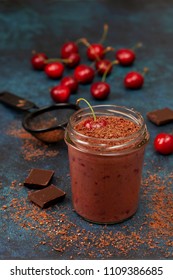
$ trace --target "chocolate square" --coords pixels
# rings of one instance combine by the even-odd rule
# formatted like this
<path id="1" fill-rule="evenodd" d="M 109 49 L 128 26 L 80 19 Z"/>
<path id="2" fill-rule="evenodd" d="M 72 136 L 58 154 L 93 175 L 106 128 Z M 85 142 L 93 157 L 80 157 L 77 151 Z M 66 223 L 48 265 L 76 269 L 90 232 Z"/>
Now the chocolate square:
<path id="1" fill-rule="evenodd" d="M 43 188 L 47 186 L 50 182 L 52 178 L 53 174 L 54 176 L 54 172 L 53 170 L 35 169 L 31 169 L 31 170 L 27 178 L 25 179 L 24 184 L 25 186 L 33 188 Z"/>
<path id="2" fill-rule="evenodd" d="M 150 112 L 147 113 L 147 116 L 150 121 L 159 126 L 160 125 L 166 124 L 172 122 L 173 120 L 173 110 L 172 110 L 168 108 L 162 108 L 164 109 L 160 109 Z"/>
<path id="3" fill-rule="evenodd" d="M 66 193 L 52 184 L 52 185 L 49 186 L 41 190 L 35 191 L 29 194 L 28 197 L 31 201 L 37 205 L 42 208 L 46 208 L 50 206 L 55 204 L 60 201 L 65 197 Z"/>

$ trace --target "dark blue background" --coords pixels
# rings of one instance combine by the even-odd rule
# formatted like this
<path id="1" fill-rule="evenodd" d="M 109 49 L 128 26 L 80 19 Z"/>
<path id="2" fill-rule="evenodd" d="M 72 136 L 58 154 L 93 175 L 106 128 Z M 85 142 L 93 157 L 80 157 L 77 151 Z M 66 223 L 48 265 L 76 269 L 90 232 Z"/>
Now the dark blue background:
<path id="1" fill-rule="evenodd" d="M 37 72 L 32 69 L 30 62 L 32 50 L 46 52 L 49 57 L 59 57 L 61 45 L 66 41 L 86 37 L 91 43 L 99 41 L 102 33 L 104 23 L 108 23 L 109 31 L 105 44 L 110 45 L 118 49 L 123 47 L 130 48 L 138 42 L 142 42 L 144 46 L 136 51 L 137 58 L 133 66 L 127 67 L 115 66 L 113 72 L 107 79 L 111 86 L 111 93 L 109 97 L 104 103 L 122 105 L 132 107 L 141 112 L 145 119 L 150 133 L 151 139 L 146 151 L 143 177 L 146 181 L 149 172 L 159 177 L 162 182 L 170 175 L 173 165 L 173 155 L 163 156 L 156 153 L 153 148 L 153 139 L 160 131 L 172 133 L 172 124 L 161 127 L 157 127 L 146 119 L 146 113 L 157 108 L 168 107 L 173 108 L 173 50 L 173 1 L 139 1 L 135 0 L 123 1 L 94 0 L 90 1 L 48 1 L 44 0 L 32 1 L 15 1 L 0 1 L 0 91 L 7 90 L 13 92 L 34 102 L 39 106 L 45 106 L 53 103 L 49 94 L 49 89 L 59 81 L 49 80 L 43 72 Z M 159 259 L 172 258 L 172 247 L 168 245 L 169 236 L 163 235 L 157 230 L 156 235 L 150 225 L 152 213 L 155 209 L 152 198 L 156 190 L 155 183 L 149 183 L 146 196 L 144 184 L 142 187 L 140 207 L 136 215 L 130 220 L 122 224 L 109 226 L 92 225 L 82 219 L 72 211 L 70 184 L 67 149 L 64 142 L 45 146 L 31 137 L 27 139 L 12 135 L 8 132 L 14 128 L 21 131 L 21 124 L 22 114 L 0 104 L 0 154 L 1 172 L 0 205 L 1 209 L 0 226 L 0 259 L 68 259 L 72 257 L 76 259 L 94 258 L 99 259 L 139 259 L 150 258 Z M 27 228 L 21 225 L 28 222 L 27 212 L 37 208 L 27 200 L 28 189 L 17 185 L 23 182 L 29 171 L 33 167 L 56 170 L 53 182 L 67 192 L 67 197 L 60 206 L 53 207 L 45 211 L 53 219 L 58 222 L 61 214 L 65 215 L 64 224 L 73 226 L 66 232 L 73 237 L 73 241 L 65 240 L 62 234 L 58 234 L 58 230 L 62 229 L 62 225 L 52 224 L 49 229 L 32 220 L 35 229 Z M 141 90 L 128 90 L 123 87 L 123 79 L 126 73 L 132 70 L 143 71 L 143 67 L 149 67 L 149 72 L 145 78 L 145 84 Z M 78 97 L 84 97 L 93 104 L 100 104 L 100 101 L 93 100 L 89 92 L 90 85 L 80 85 L 78 93 L 70 96 L 70 102 L 74 103 Z M 26 149 L 26 142 L 35 147 L 35 151 L 46 151 L 44 155 L 32 157 L 33 160 L 27 160 L 24 155 L 24 146 Z M 27 206 L 29 210 L 21 210 L 20 222 L 16 220 L 16 209 L 11 204 L 13 198 L 17 199 L 18 203 Z M 103 248 L 98 248 L 99 237 L 106 240 L 111 231 L 114 236 L 111 247 L 111 242 Z M 86 59 L 84 46 L 80 46 L 82 62 L 90 64 Z M 138 233 L 142 242 L 132 240 L 131 231 Z M 49 230 L 55 231 L 51 240 L 48 236 Z M 58 252 L 52 247 L 61 247 L 66 248 Z M 10 187 L 13 180 L 16 180 L 15 188 Z M 119 236 L 125 236 L 124 246 Z M 120 242 L 127 252 L 119 249 Z M 55 154 L 51 157 L 46 154 L 51 151 Z M 66 74 L 72 74 L 72 70 L 66 70 Z M 90 238 L 85 240 L 80 244 L 87 234 Z M 171 191 L 172 181 L 167 188 Z M 113 59 L 113 54 L 108 54 L 109 58 Z M 78 240 L 75 241 L 74 235 L 78 236 Z M 154 237 L 150 243 L 150 235 Z M 40 216 L 41 210 L 36 210 Z M 46 245 L 40 245 L 43 240 Z M 99 81 L 99 76 L 94 79 Z M 95 236 L 95 240 L 90 237 Z M 6 205 L 7 209 L 2 208 Z"/>

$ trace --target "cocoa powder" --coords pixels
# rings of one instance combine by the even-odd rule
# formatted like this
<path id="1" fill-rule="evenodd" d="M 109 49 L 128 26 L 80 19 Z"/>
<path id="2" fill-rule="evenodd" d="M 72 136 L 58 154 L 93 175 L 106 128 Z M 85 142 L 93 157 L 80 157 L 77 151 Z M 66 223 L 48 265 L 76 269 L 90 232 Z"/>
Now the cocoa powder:
<path id="1" fill-rule="evenodd" d="M 107 117 L 107 116 L 102 117 L 101 115 L 101 117 L 97 117 L 96 122 L 101 123 L 103 119 L 106 122 L 105 125 L 99 127 L 87 128 L 85 125 L 86 120 L 93 122 L 93 118 L 88 118 L 83 120 L 74 127 L 74 129 L 80 133 L 90 137 L 106 139 L 115 139 L 123 137 L 127 137 L 133 134 L 139 130 L 139 125 L 138 125 L 131 121 L 125 118 L 112 116 Z"/>
<path id="2" fill-rule="evenodd" d="M 144 126 L 142 130 L 140 125 L 124 117 L 108 116 L 98 116 L 95 121 L 91 118 L 85 118 L 79 122 L 74 126 L 74 130 L 69 130 L 69 137 L 72 142 L 78 147 L 84 150 L 96 152 L 103 154 L 109 152 L 119 151 L 123 152 L 125 150 L 135 149 L 142 146 L 147 143 L 149 139 L 149 135 Z"/>
<path id="3" fill-rule="evenodd" d="M 19 198 L 17 195 L 21 190 L 21 184 L 14 180 L 11 185 L 14 187 L 9 188 L 9 196 L 6 196 L 1 207 L 2 215 L 7 215 L 19 226 L 26 230 L 32 237 L 33 233 L 39 238 L 39 242 L 35 246 L 36 248 L 40 246 L 48 246 L 48 252 L 55 251 L 60 258 L 69 256 L 70 259 L 76 258 L 89 259 L 101 259 L 124 258 L 129 258 L 129 255 L 137 256 L 137 258 L 144 258 L 150 256 L 151 259 L 155 254 L 159 252 L 160 258 L 173 258 L 172 248 L 173 242 L 172 236 L 173 228 L 173 202 L 172 183 L 173 173 L 168 174 L 166 179 L 162 179 L 159 175 L 159 168 L 154 175 L 148 170 L 147 177 L 143 179 L 141 189 L 141 201 L 146 202 L 146 206 L 141 213 L 137 212 L 135 216 L 130 220 L 118 225 L 100 226 L 95 226 L 86 222 L 81 223 L 81 218 L 72 212 L 72 208 L 63 203 L 47 210 L 42 210 L 28 201 L 26 197 Z M 14 197 L 10 200 L 8 200 L 9 197 Z"/>
<path id="4" fill-rule="evenodd" d="M 11 123 L 7 131 L 6 130 L 6 134 L 13 137 L 18 138 L 22 140 L 21 151 L 22 154 L 25 160 L 30 161 L 34 161 L 40 158 L 45 157 L 54 157 L 58 155 L 59 153 L 59 151 L 55 149 L 50 148 L 49 145 L 44 143 L 39 140 L 38 140 L 29 133 L 24 130 L 21 126 L 21 123 L 15 121 Z"/>

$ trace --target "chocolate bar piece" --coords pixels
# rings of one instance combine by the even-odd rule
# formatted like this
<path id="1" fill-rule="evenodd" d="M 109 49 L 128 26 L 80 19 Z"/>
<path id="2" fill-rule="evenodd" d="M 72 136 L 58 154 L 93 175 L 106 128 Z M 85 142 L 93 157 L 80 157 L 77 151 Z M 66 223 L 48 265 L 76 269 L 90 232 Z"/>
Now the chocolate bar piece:
<path id="1" fill-rule="evenodd" d="M 172 110 L 168 108 L 162 108 L 164 109 L 160 109 L 150 112 L 147 113 L 147 116 L 150 121 L 159 126 L 165 124 L 169 123 L 173 121 L 173 110 Z"/>
<path id="2" fill-rule="evenodd" d="M 65 197 L 66 193 L 52 184 L 52 185 L 49 186 L 41 190 L 35 191 L 29 194 L 28 197 L 31 201 L 37 205 L 42 208 L 46 208 L 60 201 Z"/>
<path id="3" fill-rule="evenodd" d="M 54 171 L 53 170 L 35 169 L 31 169 L 31 170 L 28 176 L 25 180 L 24 185 L 28 187 L 35 188 L 44 188 L 49 185 L 51 179 L 54 173 Z"/>

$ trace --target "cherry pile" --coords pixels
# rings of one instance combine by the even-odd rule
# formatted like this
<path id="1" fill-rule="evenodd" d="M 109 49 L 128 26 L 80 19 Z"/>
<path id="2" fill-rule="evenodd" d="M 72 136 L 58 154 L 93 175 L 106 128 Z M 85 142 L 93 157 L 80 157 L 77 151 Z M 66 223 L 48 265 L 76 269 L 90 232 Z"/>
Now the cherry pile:
<path id="1" fill-rule="evenodd" d="M 61 46 L 60 53 L 60 58 L 50 58 L 44 53 L 34 53 L 31 59 L 31 64 L 35 70 L 43 71 L 47 77 L 54 80 L 58 79 L 59 83 L 50 89 L 50 95 L 54 102 L 68 102 L 70 95 L 77 92 L 79 84 L 91 84 L 90 91 L 93 98 L 100 100 L 106 99 L 111 92 L 110 85 L 105 81 L 107 76 L 111 74 L 113 69 L 114 65 L 131 66 L 136 59 L 136 55 L 133 49 L 125 49 L 125 48 L 116 50 L 111 46 L 104 46 L 103 42 L 105 40 L 108 29 L 108 25 L 105 23 L 102 37 L 99 42 L 90 44 L 86 38 L 79 39 L 75 42 L 71 41 L 65 43 Z M 138 89 L 142 87 L 144 83 L 144 75 L 147 71 L 140 73 L 132 70 L 131 72 L 127 73 L 123 81 L 125 88 L 132 89 Z M 79 45 L 81 44 L 86 47 L 86 56 L 89 62 L 90 60 L 90 65 L 81 62 L 81 56 L 79 50 Z M 114 58 L 112 61 L 105 56 L 109 52 L 114 52 Z M 72 74 L 68 76 L 64 76 L 65 69 L 66 67 L 72 71 Z M 102 76 L 101 80 L 94 82 L 95 75 Z M 139 43 L 136 47 L 140 47 Z"/>
<path id="2" fill-rule="evenodd" d="M 42 70 L 49 79 L 58 79 L 59 83 L 50 89 L 50 95 L 54 102 L 59 103 L 68 102 L 70 95 L 76 93 L 80 84 L 91 84 L 90 88 L 90 92 L 93 98 L 100 100 L 106 99 L 110 93 L 111 89 L 109 84 L 105 82 L 106 77 L 112 73 L 114 65 L 120 65 L 124 67 L 131 66 L 136 59 L 136 54 L 134 50 L 136 48 L 131 49 L 124 48 L 116 50 L 110 46 L 105 47 L 103 44 L 108 30 L 108 26 L 104 24 L 104 31 L 101 40 L 97 43 L 90 44 L 86 38 L 81 38 L 75 42 L 71 41 L 65 43 L 61 46 L 60 53 L 60 58 L 49 58 L 46 54 L 41 52 L 32 54 L 31 63 L 34 69 L 40 71 Z M 155 138 L 153 144 L 155 151 L 164 155 L 168 155 L 173 153 L 173 135 L 166 133 L 159 133 Z M 130 89 L 139 89 L 143 86 L 145 73 L 147 73 L 148 69 L 144 68 L 142 73 L 131 71 L 124 76 L 123 83 L 125 88 Z M 100 122 L 89 118 L 84 124 L 88 129 L 101 127 L 106 125 L 105 121 Z M 82 43 L 86 48 L 86 56 L 89 62 L 90 60 L 90 66 L 81 62 L 81 57 L 79 51 L 79 44 Z M 112 61 L 105 57 L 108 51 L 114 52 L 114 58 Z M 72 74 L 68 76 L 64 76 L 65 68 L 72 69 Z M 102 77 L 100 81 L 93 82 L 96 75 L 97 75 Z M 136 47 L 137 48 L 141 46 L 139 43 Z M 85 99 L 81 98 L 79 99 L 83 100 Z"/>

